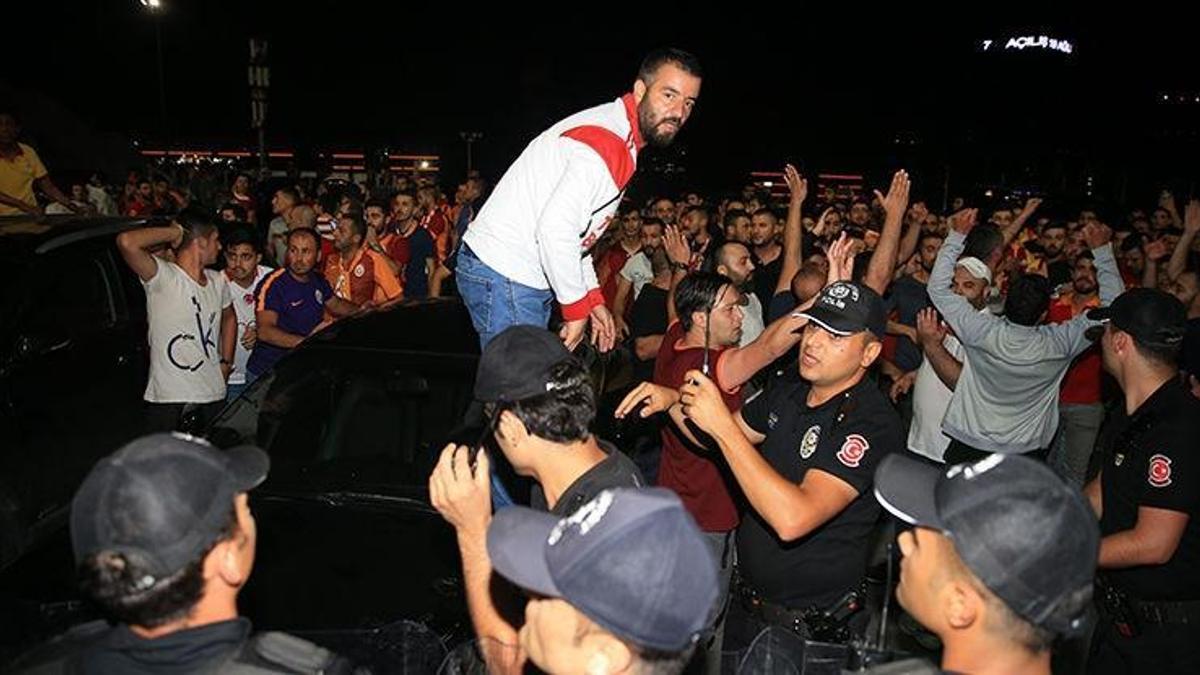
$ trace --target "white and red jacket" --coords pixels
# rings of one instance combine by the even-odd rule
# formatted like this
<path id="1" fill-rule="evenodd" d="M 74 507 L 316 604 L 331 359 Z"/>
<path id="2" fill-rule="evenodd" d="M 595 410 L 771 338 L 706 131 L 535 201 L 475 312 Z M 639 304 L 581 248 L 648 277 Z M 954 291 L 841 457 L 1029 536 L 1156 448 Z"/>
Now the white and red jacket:
<path id="1" fill-rule="evenodd" d="M 586 318 L 593 307 L 605 304 L 589 252 L 615 214 L 625 188 L 636 169 L 637 155 L 644 144 L 637 123 L 637 110 L 631 93 L 619 99 L 572 115 L 537 136 L 508 169 L 467 230 L 463 240 L 483 263 L 503 276 L 528 287 L 552 290 L 566 320 Z"/>

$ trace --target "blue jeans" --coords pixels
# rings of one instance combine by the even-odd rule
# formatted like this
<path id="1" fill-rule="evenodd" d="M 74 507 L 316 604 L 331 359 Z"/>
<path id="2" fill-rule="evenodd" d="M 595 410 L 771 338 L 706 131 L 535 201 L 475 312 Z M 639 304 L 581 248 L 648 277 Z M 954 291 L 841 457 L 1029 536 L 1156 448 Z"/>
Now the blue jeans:
<path id="1" fill-rule="evenodd" d="M 456 285 L 472 319 L 472 323 L 479 336 L 481 350 L 495 336 L 512 325 L 534 325 L 546 327 L 549 321 L 553 298 L 552 291 L 527 287 L 503 276 L 478 259 L 465 242 L 456 254 L 455 267 Z M 491 479 L 493 506 L 497 509 L 514 503 L 500 478 L 493 468 Z"/>
<path id="2" fill-rule="evenodd" d="M 478 259 L 468 246 L 464 244 L 457 254 L 455 275 L 457 287 L 471 317 L 473 325 L 479 336 L 481 348 L 487 344 L 494 336 L 513 325 L 531 325 L 546 327 L 549 321 L 554 296 L 551 290 L 535 289 L 518 283 L 501 275 Z"/>
<path id="3" fill-rule="evenodd" d="M 248 387 L 249 383 L 244 383 L 242 384 L 227 384 L 226 402 L 232 402 L 238 398 Z"/>
<path id="4" fill-rule="evenodd" d="M 239 397 L 258 379 L 258 375 L 248 372 L 245 374 L 245 382 L 241 384 L 227 384 L 227 392 L 225 401 L 230 404 Z"/>

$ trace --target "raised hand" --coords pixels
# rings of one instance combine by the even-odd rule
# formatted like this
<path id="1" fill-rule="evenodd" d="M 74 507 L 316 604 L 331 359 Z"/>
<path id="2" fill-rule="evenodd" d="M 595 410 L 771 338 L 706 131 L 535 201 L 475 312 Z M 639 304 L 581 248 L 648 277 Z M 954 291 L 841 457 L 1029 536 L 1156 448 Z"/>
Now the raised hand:
<path id="1" fill-rule="evenodd" d="M 1144 254 L 1148 260 L 1155 261 L 1163 260 L 1170 252 L 1166 241 L 1162 239 L 1157 239 L 1144 244 L 1143 249 Z"/>
<path id="2" fill-rule="evenodd" d="M 691 260 L 691 249 L 681 230 L 677 226 L 669 225 L 664 228 L 663 245 L 665 251 L 670 261 L 676 264 L 689 265 Z"/>
<path id="3" fill-rule="evenodd" d="M 808 190 L 808 184 L 806 179 L 802 177 L 793 165 L 787 164 L 784 170 L 784 178 L 789 190 L 791 203 L 798 205 L 804 202 L 807 196 Z"/>
<path id="4" fill-rule="evenodd" d="M 1085 241 L 1091 249 L 1096 249 L 1108 244 L 1112 236 L 1112 232 L 1110 228 L 1102 223 L 1094 222 L 1088 222 L 1083 229 L 1083 234 Z"/>
<path id="5" fill-rule="evenodd" d="M 854 255 L 854 241 L 843 232 L 836 241 L 830 244 L 826 252 L 829 268 L 826 285 L 839 281 L 850 281 L 853 275 Z"/>
<path id="6" fill-rule="evenodd" d="M 887 214 L 889 219 L 900 219 L 907 209 L 911 184 L 907 171 L 900 169 L 894 175 L 886 197 L 875 189 L 874 194 Z"/>
<path id="7" fill-rule="evenodd" d="M 978 209 L 973 208 L 969 208 L 958 211 L 949 217 L 949 221 L 951 229 L 962 234 L 968 234 L 977 222 Z"/>
<path id="8" fill-rule="evenodd" d="M 931 307 L 927 307 L 918 312 L 916 329 L 917 341 L 923 349 L 929 346 L 941 345 L 947 335 L 948 330 L 939 319 L 937 310 Z"/>
<path id="9" fill-rule="evenodd" d="M 1195 233 L 1200 232 L 1200 200 L 1192 199 L 1188 203 L 1185 209 L 1184 220 L 1183 226 L 1186 233 Z"/>

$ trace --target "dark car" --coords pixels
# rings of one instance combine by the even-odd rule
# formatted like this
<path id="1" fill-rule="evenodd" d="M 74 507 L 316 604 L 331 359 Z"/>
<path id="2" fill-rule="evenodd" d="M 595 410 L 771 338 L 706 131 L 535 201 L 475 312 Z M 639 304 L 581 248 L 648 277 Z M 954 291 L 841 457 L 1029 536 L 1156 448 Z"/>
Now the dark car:
<path id="1" fill-rule="evenodd" d="M 74 490 L 95 460 L 138 434 L 148 366 L 144 293 L 140 283 L 124 264 L 115 246 L 116 233 L 149 223 L 145 220 L 121 218 L 78 218 L 71 216 L 40 218 L 0 218 L 0 266 L 7 272 L 0 288 L 0 440 L 0 569 L 37 543 L 44 532 L 60 526 Z"/>
<path id="2" fill-rule="evenodd" d="M 259 525 L 255 571 L 239 598 L 240 610 L 260 628 L 293 631 L 386 671 L 425 672 L 451 648 L 471 638 L 453 531 L 428 503 L 427 482 L 440 451 L 449 441 L 476 442 L 483 428 L 462 423 L 471 404 L 479 341 L 462 304 L 449 299 L 406 303 L 336 323 L 305 341 L 216 417 L 205 435 L 221 448 L 250 442 L 267 450 L 273 464 L 268 480 L 251 494 L 251 506 Z M 28 552 L 0 575 L 0 654 L 9 656 L 97 614 L 77 595 L 67 530 L 61 526 L 44 544 Z M 597 386 L 609 384 L 607 360 L 591 364 Z M 69 494 L 83 474 L 62 486 Z M 99 450 L 102 455 L 118 447 L 113 443 Z"/>

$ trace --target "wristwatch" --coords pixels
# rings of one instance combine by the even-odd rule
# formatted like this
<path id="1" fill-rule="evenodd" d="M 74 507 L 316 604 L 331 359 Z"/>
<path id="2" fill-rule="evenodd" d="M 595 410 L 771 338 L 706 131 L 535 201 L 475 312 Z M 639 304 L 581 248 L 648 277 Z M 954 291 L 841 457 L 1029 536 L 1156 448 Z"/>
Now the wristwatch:
<path id="1" fill-rule="evenodd" d="M 685 272 L 689 270 L 689 266 L 684 263 L 676 262 L 672 261 L 670 264 L 671 268 L 676 270 L 685 271 Z"/>

